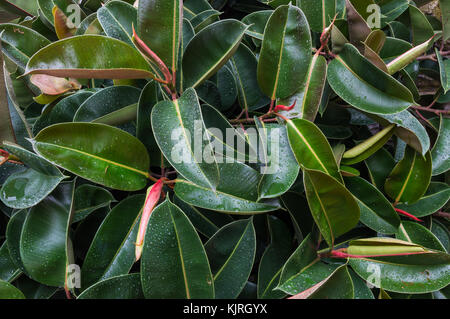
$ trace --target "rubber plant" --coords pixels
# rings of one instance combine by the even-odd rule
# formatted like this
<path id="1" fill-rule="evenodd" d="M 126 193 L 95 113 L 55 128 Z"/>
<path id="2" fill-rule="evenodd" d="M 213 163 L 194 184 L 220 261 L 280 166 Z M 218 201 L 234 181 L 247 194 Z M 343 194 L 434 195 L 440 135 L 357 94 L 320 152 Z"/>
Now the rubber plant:
<path id="1" fill-rule="evenodd" d="M 449 168 L 450 164 L 450 45 L 449 1 L 441 0 L 438 14 L 428 15 L 419 7 L 430 1 L 388 0 L 279 0 L 275 1 L 135 0 L 1 0 L 0 5 L 1 74 L 0 99 L 0 298 L 358 298 L 450 298 Z"/>

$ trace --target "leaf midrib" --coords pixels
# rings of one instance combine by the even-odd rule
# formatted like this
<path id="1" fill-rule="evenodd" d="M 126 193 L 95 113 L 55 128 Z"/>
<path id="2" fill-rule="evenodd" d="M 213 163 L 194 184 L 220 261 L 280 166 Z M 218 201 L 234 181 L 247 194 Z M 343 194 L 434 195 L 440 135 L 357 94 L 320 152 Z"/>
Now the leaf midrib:
<path id="1" fill-rule="evenodd" d="M 144 176 L 147 177 L 150 175 L 148 173 L 129 166 L 104 158 L 79 150 L 55 144 L 48 143 L 44 142 L 39 142 L 38 140 L 37 144 L 44 145 L 42 146 L 47 145 L 66 150 L 81 154 L 104 162 L 113 165 L 126 169 Z"/>

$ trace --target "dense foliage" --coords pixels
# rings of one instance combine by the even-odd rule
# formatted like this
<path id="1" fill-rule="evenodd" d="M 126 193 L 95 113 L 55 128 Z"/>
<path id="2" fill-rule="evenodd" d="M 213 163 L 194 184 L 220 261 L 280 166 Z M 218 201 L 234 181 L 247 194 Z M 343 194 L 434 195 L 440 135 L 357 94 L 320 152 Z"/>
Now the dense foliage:
<path id="1" fill-rule="evenodd" d="M 420 9 L 428 0 L 209 0 L 2 0 L 0 32 L 2 55 L 0 97 L 0 273 L 0 298 L 290 298 L 446 298 L 450 296 L 450 236 L 447 203 L 449 199 L 450 73 L 450 0 L 440 0 L 431 16 Z"/>

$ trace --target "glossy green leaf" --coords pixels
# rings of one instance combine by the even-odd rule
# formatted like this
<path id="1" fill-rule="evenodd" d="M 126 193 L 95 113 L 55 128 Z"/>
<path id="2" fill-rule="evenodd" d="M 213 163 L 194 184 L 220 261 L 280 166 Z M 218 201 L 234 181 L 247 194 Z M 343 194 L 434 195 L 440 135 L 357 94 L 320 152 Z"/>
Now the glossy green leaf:
<path id="1" fill-rule="evenodd" d="M 430 215 L 436 212 L 440 209 L 447 203 L 450 198 L 450 187 L 446 183 L 436 182 L 431 182 L 425 194 L 420 199 L 420 200 L 412 204 L 399 204 L 395 206 L 417 217 L 422 217 Z"/>
<path id="2" fill-rule="evenodd" d="M 354 295 L 354 289 L 352 280 L 347 266 L 343 265 L 338 268 L 328 277 L 312 287 L 290 298 L 291 299 L 353 299 Z"/>
<path id="3" fill-rule="evenodd" d="M 22 292 L 11 284 L 5 281 L 1 280 L 0 281 L 0 299 L 25 299 L 25 297 Z"/>
<path id="4" fill-rule="evenodd" d="M 16 144 L 8 142 L 3 142 L 3 146 L 7 148 L 8 151 L 19 159 L 24 164 L 40 173 L 45 175 L 62 177 L 63 176 L 59 170 L 51 163 L 45 159 L 39 156 L 34 153 L 27 150 Z"/>
<path id="5" fill-rule="evenodd" d="M 141 78 L 153 78 L 150 66 L 145 59 L 139 52 L 129 45 L 119 40 L 103 36 L 95 35 L 83 35 L 62 40 L 52 43 L 39 51 L 31 57 L 25 70 L 27 74 L 46 74 L 61 77 L 90 78 L 130 79 Z"/>
<path id="6" fill-rule="evenodd" d="M 143 295 L 139 273 L 133 273 L 114 277 L 103 280 L 96 283 L 84 291 L 79 295 L 77 299 L 143 299 Z"/>
<path id="7" fill-rule="evenodd" d="M 261 168 L 262 176 L 258 188 L 259 198 L 272 198 L 280 196 L 289 190 L 296 180 L 300 170 L 290 146 L 287 134 L 286 127 L 279 125 L 267 125 L 263 122 L 258 121 L 257 124 L 261 145 L 264 149 L 260 154 L 262 153 L 260 160 L 265 167 Z"/>
<path id="8" fill-rule="evenodd" d="M 99 228 L 86 255 L 83 265 L 81 274 L 82 286 L 85 289 L 97 282 L 112 277 L 120 275 L 124 275 L 128 273 L 135 261 L 135 245 L 139 224 L 140 217 L 145 199 L 143 195 L 134 195 L 122 201 L 111 210 Z"/>
<path id="9" fill-rule="evenodd" d="M 141 280 L 145 298 L 182 298 L 193 299 L 202 298 L 206 299 L 214 298 L 214 286 L 213 279 L 204 248 L 197 233 L 187 217 L 177 206 L 166 200 L 153 211 L 150 218 L 145 238 L 141 264 Z"/>
<path id="10" fill-rule="evenodd" d="M 257 160 L 256 156 L 257 152 L 255 145 L 250 145 L 253 141 L 249 140 L 247 133 L 242 130 L 242 128 L 236 128 L 232 126 L 226 117 L 215 108 L 207 104 L 204 104 L 201 109 L 204 122 L 209 134 L 213 140 L 212 146 L 217 156 L 219 162 L 220 156 L 224 157 L 222 161 L 230 160 L 243 162 L 247 160 L 251 161 L 255 161 Z M 256 139 L 256 130 L 255 129 L 254 134 Z"/>
<path id="11" fill-rule="evenodd" d="M 52 107 L 51 106 L 45 109 L 41 115 L 36 121 L 33 126 L 33 133 L 37 134 L 44 128 L 53 124 L 68 122 L 72 122 L 75 114 L 78 109 L 86 99 L 90 97 L 94 92 L 84 91 L 84 90 L 71 95 L 66 97 L 62 99 L 58 102 Z"/>
<path id="12" fill-rule="evenodd" d="M 424 293 L 438 290 L 447 286 L 450 282 L 450 259 L 449 254 L 434 252 L 428 253 L 403 256 L 351 259 L 349 261 L 350 265 L 355 272 L 364 279 L 369 281 L 371 275 L 373 279 L 374 269 L 380 274 L 379 281 L 372 279 L 370 282 L 377 287 L 381 287 L 385 290 L 402 293 Z"/>
<path id="13" fill-rule="evenodd" d="M 29 124 L 23 112 L 14 97 L 15 94 L 11 76 L 8 76 L 6 66 L 1 68 L 0 74 L 6 86 L 6 90 L 5 95 L 6 99 L 2 100 L 1 110 L 2 114 L 2 117 L 6 119 L 2 124 L 1 129 L 2 139 L 14 142 L 28 149 L 31 149 L 30 144 L 26 139 L 31 138 L 32 134 Z"/>
<path id="14" fill-rule="evenodd" d="M 185 202 L 197 207 L 228 213 L 238 214 L 247 215 L 245 214 L 263 213 L 279 209 L 279 204 L 277 200 L 263 201 L 258 202 L 258 195 L 257 188 L 260 177 L 259 173 L 245 164 L 236 162 L 234 163 L 224 163 L 219 165 L 220 169 L 220 181 L 215 191 L 205 187 L 200 186 L 185 180 L 180 180 L 176 183 L 174 191 L 179 198 Z"/>
<path id="15" fill-rule="evenodd" d="M 22 272 L 26 273 L 27 271 L 24 266 L 22 260 L 20 253 L 20 238 L 25 220 L 28 213 L 27 209 L 17 211 L 14 215 L 12 215 L 8 223 L 6 231 L 6 242 L 11 260 L 17 268 L 21 270 Z"/>
<path id="16" fill-rule="evenodd" d="M 404 86 L 396 80 L 376 67 L 361 55 L 359 53 L 355 47 L 347 44 L 336 59 L 331 62 L 328 67 L 328 81 L 335 93 L 348 103 L 361 110 L 377 114 L 386 114 L 397 113 L 406 109 L 414 103 L 413 97 L 410 91 Z"/>
<path id="17" fill-rule="evenodd" d="M 46 160 L 27 150 L 15 144 L 4 142 L 3 144 L 24 163 L 30 168 L 11 174 L 3 184 L 0 190 L 0 198 L 5 205 L 17 209 L 27 208 L 36 205 L 55 189 L 58 184 L 65 178 L 58 169 Z"/>
<path id="18" fill-rule="evenodd" d="M 151 112 L 153 108 L 162 98 L 160 95 L 160 86 L 154 81 L 150 81 L 142 90 L 139 99 L 136 123 L 136 136 L 146 147 L 153 165 L 157 163 L 163 163 L 163 159 L 161 151 L 159 149 L 152 131 L 151 122 Z"/>
<path id="19" fill-rule="evenodd" d="M 202 139 L 205 128 L 198 98 L 193 88 L 185 91 L 179 99 L 172 101 L 162 101 L 155 105 L 152 111 L 151 116 L 152 128 L 156 141 L 165 157 L 180 174 L 187 179 L 201 186 L 215 189 L 219 178 L 219 170 L 215 159 L 212 155 L 212 150 L 210 142 Z"/>
<path id="20" fill-rule="evenodd" d="M 316 125 L 309 121 L 301 119 L 287 120 L 287 131 L 290 144 L 295 157 L 300 165 L 305 168 L 319 170 L 331 176 L 341 183 L 342 179 L 337 164 L 330 146 L 326 138 Z"/>
<path id="21" fill-rule="evenodd" d="M 284 298 L 285 294 L 278 290 L 274 290 L 278 283 L 284 264 L 291 254 L 292 250 L 290 231 L 284 222 L 276 217 L 267 215 L 267 220 L 269 229 L 271 236 L 271 240 L 270 245 L 266 248 L 259 264 L 258 273 L 258 299 Z"/>
<path id="22" fill-rule="evenodd" d="M 443 173 L 450 169 L 450 146 L 449 142 L 450 128 L 450 119 L 446 117 L 441 117 L 439 129 L 439 134 L 434 146 L 431 152 L 432 162 L 433 162 L 432 169 L 433 167 L 432 175 L 438 175 Z"/>
<path id="23" fill-rule="evenodd" d="M 262 10 L 256 11 L 251 13 L 243 18 L 242 21 L 243 22 L 250 26 L 249 27 L 246 34 L 258 40 L 259 41 L 255 41 L 256 46 L 260 46 L 264 36 L 264 31 L 268 21 L 270 17 L 274 10 Z"/>
<path id="24" fill-rule="evenodd" d="M 9 282 L 13 280 L 18 276 L 21 274 L 21 270 L 15 265 L 10 256 L 10 255 L 6 241 L 0 247 L 0 280 L 4 281 Z"/>
<path id="25" fill-rule="evenodd" d="M 234 220 L 230 215 L 223 214 L 216 212 L 195 207 L 188 204 L 184 202 L 176 196 L 174 196 L 174 204 L 178 206 L 186 215 L 192 223 L 199 233 L 200 233 L 208 238 L 210 238 L 222 227 Z"/>
<path id="26" fill-rule="evenodd" d="M 74 214 L 72 222 L 74 223 L 79 221 L 85 218 L 90 214 L 96 210 L 103 207 L 109 206 L 111 202 L 115 201 L 113 195 L 107 190 L 103 188 L 93 185 L 88 184 L 84 184 L 76 188 L 74 198 Z"/>
<path id="27" fill-rule="evenodd" d="M 447 253 L 450 251 L 450 232 L 447 226 L 436 219 L 432 219 L 432 224 L 430 229 L 431 231 L 441 243 Z"/>
<path id="28" fill-rule="evenodd" d="M 242 23 L 233 19 L 228 19 L 216 22 L 201 30 L 189 43 L 186 48 L 183 58 L 183 65 L 184 87 L 187 88 L 197 86 L 210 77 L 224 65 L 237 49 L 247 27 Z M 227 37 L 223 38 L 223 34 L 227 34 Z"/>
<path id="29" fill-rule="evenodd" d="M 101 124 L 83 123 L 64 123 L 47 127 L 36 136 L 33 147 L 37 153 L 53 163 L 84 178 L 109 187 L 122 190 L 138 190 L 144 188 L 147 182 L 149 163 L 148 155 L 144 145 L 134 137 L 118 129 Z"/>
<path id="30" fill-rule="evenodd" d="M 252 218 L 236 221 L 229 224 L 220 229 L 213 237 L 211 237 L 205 245 L 205 249 L 210 263 L 214 281 L 215 297 L 218 299 L 234 299 L 239 295 L 247 282 L 249 276 L 252 269 L 255 256 L 256 244 L 256 236 Z"/>
<path id="31" fill-rule="evenodd" d="M 278 7 L 270 17 L 265 29 L 263 42 L 259 59 L 257 73 L 258 82 L 263 92 L 273 100 L 277 98 L 285 98 L 295 93 L 305 80 L 311 60 L 311 38 L 307 20 L 302 11 L 297 7 L 289 4 Z"/>
<path id="32" fill-rule="evenodd" d="M 26 16 L 35 15 L 37 12 L 38 7 L 36 2 L 31 2 L 27 0 L 6 0 L 8 1 L 3 1 L 3 2 L 0 6 L 6 10 L 6 11 L 22 16 Z"/>
<path id="33" fill-rule="evenodd" d="M 430 23 L 420 9 L 413 5 L 409 5 L 409 13 L 411 22 L 412 40 L 414 45 L 418 45 L 426 41 L 434 35 L 433 28 Z"/>
<path id="34" fill-rule="evenodd" d="M 375 117 L 373 117 L 383 125 L 387 125 L 387 123 L 391 123 L 397 125 L 394 133 L 403 140 L 409 145 L 417 151 L 423 155 L 429 150 L 430 146 L 430 139 L 424 127 L 407 109 L 403 111 L 395 114 L 380 114 Z"/>
<path id="35" fill-rule="evenodd" d="M 63 176 L 54 176 L 46 175 L 32 169 L 27 169 L 10 175 L 0 189 L 0 198 L 3 203 L 9 207 L 19 209 L 31 207 L 42 201 L 47 195 L 51 193 L 64 178 Z"/>
<path id="36" fill-rule="evenodd" d="M 307 75 L 305 83 L 302 85 L 300 90 L 288 99 L 279 101 L 279 104 L 291 105 L 295 102 L 296 103 L 294 107 L 291 111 L 284 111 L 280 113 L 289 117 L 297 117 L 313 121 L 317 115 L 325 86 L 327 70 L 327 63 L 324 57 L 317 54 L 313 56 Z"/>
<path id="37" fill-rule="evenodd" d="M 300 293 L 312 287 L 328 277 L 339 266 L 334 264 L 326 264 L 320 261 L 320 259 L 317 254 L 315 244 L 311 238 L 311 235 L 308 235 L 290 257 L 283 267 L 277 289 L 292 295 Z"/>
<path id="38" fill-rule="evenodd" d="M 189 21 L 192 25 L 196 33 L 197 33 L 207 26 L 214 22 L 218 21 L 221 14 L 222 13 L 216 10 L 212 9 L 210 10 L 206 10 L 198 14 Z"/>
<path id="39" fill-rule="evenodd" d="M 306 195 L 311 212 L 314 219 L 328 245 L 333 246 L 336 238 L 352 229 L 358 223 L 360 216 L 360 210 L 356 201 L 353 196 L 344 186 L 331 176 L 327 175 L 320 171 L 304 169 L 304 182 Z"/>
<path id="40" fill-rule="evenodd" d="M 189 19 L 191 19 L 201 12 L 212 9 L 214 8 L 209 4 L 208 0 L 186 0 L 184 1 L 183 2 L 183 11 L 185 16 Z"/>
<path id="41" fill-rule="evenodd" d="M 382 26 L 398 18 L 402 13 L 408 9 L 409 0 L 385 0 L 381 2 L 380 9 L 382 15 L 381 20 Z"/>
<path id="42" fill-rule="evenodd" d="M 443 38 L 445 41 L 449 39 L 450 35 L 449 16 L 450 6 L 448 1 L 444 0 L 440 0 L 439 2 L 440 10 L 441 8 L 443 31 Z"/>
<path id="43" fill-rule="evenodd" d="M 27 27 L 15 24 L 8 23 L 0 25 L 0 30 L 2 46 L 2 52 L 17 65 L 24 70 L 32 55 L 38 51 L 51 43 L 49 40 L 37 32 Z"/>
<path id="44" fill-rule="evenodd" d="M 297 5 L 304 13 L 309 23 L 310 27 L 312 31 L 321 33 L 331 22 L 335 16 L 336 4 L 336 0 L 313 1 L 313 2 L 306 0 L 297 1 Z"/>
<path id="45" fill-rule="evenodd" d="M 97 11 L 98 20 L 106 34 L 110 37 L 120 40 L 133 46 L 132 37 L 133 33 L 132 28 L 133 25 L 137 26 L 137 10 L 133 6 L 122 1 L 109 1 Z"/>
<path id="46" fill-rule="evenodd" d="M 435 49 L 436 57 L 437 57 L 440 69 L 440 78 L 442 87 L 444 90 L 444 95 L 450 88 L 450 60 L 443 60 L 443 59 L 437 48 Z"/>
<path id="47" fill-rule="evenodd" d="M 411 148 L 407 146 L 403 159 L 395 166 L 385 183 L 385 191 L 396 203 L 401 202 L 411 204 L 418 201 L 426 191 L 430 182 L 431 176 L 431 156 L 429 151 L 424 157 Z"/>
<path id="48" fill-rule="evenodd" d="M 355 46 L 362 53 L 364 49 L 363 43 L 370 34 L 371 32 L 371 28 L 366 20 L 369 11 L 368 5 L 373 4 L 373 1 L 356 1 L 346 0 L 345 3 L 347 18 L 349 39 L 351 44 Z"/>
<path id="49" fill-rule="evenodd" d="M 351 193 L 356 197 L 360 210 L 360 216 L 361 222 L 377 232 L 384 234 L 392 234 L 396 233 L 400 224 L 400 219 L 398 215 L 395 211 L 392 205 L 384 196 L 384 195 L 371 184 L 362 178 L 355 177 L 345 179 L 346 186 Z"/>
<path id="50" fill-rule="evenodd" d="M 360 277 L 350 268 L 348 268 L 353 283 L 354 289 L 354 299 L 374 299 L 374 296 L 371 290 L 367 284 L 367 282 Z"/>
<path id="51" fill-rule="evenodd" d="M 91 96 L 80 105 L 74 116 L 73 122 L 100 122 L 105 120 L 109 116 L 116 112 L 117 113 L 131 107 L 132 110 L 131 117 L 123 117 L 121 122 L 125 123 L 130 121 L 136 119 L 137 109 L 137 105 L 141 92 L 139 89 L 129 86 L 112 86 L 99 91 Z"/>
<path id="52" fill-rule="evenodd" d="M 69 237 L 69 227 L 73 212 L 74 182 L 68 182 L 60 185 L 52 194 L 35 206 L 31 208 L 25 219 L 20 237 L 20 256 L 27 273 L 33 279 L 41 283 L 51 286 L 64 286 L 66 279 L 67 266 L 74 263 L 71 241 Z"/>
<path id="53" fill-rule="evenodd" d="M 268 98 L 262 93 L 257 81 L 257 59 L 251 50 L 243 44 L 240 44 L 235 54 L 230 59 L 233 72 L 236 78 L 236 82 L 238 91 L 238 99 L 239 103 L 242 108 L 250 111 L 258 109 L 263 106 L 268 104 L 269 102 Z"/>
<path id="54" fill-rule="evenodd" d="M 441 243 L 432 232 L 423 226 L 416 222 L 406 221 L 402 221 L 400 228 L 395 234 L 398 239 L 414 243 L 420 245 L 424 247 L 438 251 L 447 252 Z"/>
<path id="55" fill-rule="evenodd" d="M 177 71 L 178 54 L 180 43 L 182 20 L 182 8 L 183 2 L 179 0 L 143 0 L 139 1 L 138 12 L 137 32 L 140 37 L 161 59 L 172 72 Z"/>

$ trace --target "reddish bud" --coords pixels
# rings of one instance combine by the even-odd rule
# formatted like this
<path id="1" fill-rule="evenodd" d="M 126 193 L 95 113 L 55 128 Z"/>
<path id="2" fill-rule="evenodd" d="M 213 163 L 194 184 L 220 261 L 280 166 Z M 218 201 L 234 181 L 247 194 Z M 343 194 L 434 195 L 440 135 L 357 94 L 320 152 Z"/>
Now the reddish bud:
<path id="1" fill-rule="evenodd" d="M 143 211 L 141 218 L 137 237 L 135 245 L 136 245 L 135 253 L 137 262 L 140 259 L 142 252 L 145 234 L 150 216 L 154 208 L 158 202 L 162 193 L 163 183 L 164 178 L 160 179 L 153 185 L 147 190 L 147 196 L 144 204 Z"/>

